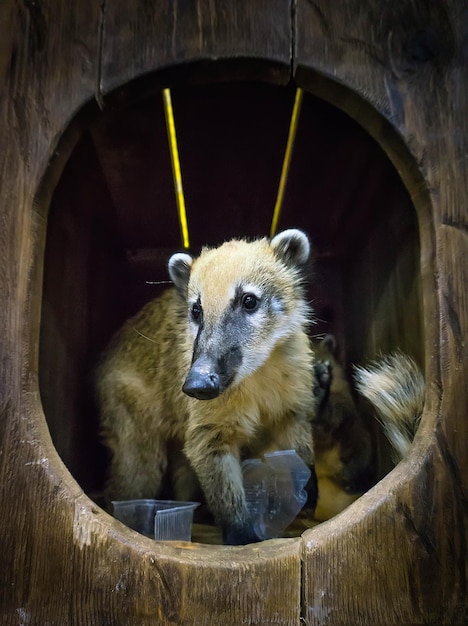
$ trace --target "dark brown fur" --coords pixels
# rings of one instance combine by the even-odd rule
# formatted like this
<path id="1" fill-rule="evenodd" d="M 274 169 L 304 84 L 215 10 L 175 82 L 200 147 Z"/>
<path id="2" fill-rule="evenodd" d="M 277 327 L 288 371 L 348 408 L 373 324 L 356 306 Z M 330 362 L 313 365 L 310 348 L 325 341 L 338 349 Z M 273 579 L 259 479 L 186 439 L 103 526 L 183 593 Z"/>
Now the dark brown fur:
<path id="1" fill-rule="evenodd" d="M 371 440 L 369 433 L 364 426 L 353 397 L 350 385 L 345 376 L 344 369 L 336 358 L 336 344 L 333 335 L 326 335 L 323 339 L 314 341 L 314 351 L 316 360 L 315 369 L 317 379 L 316 391 L 319 401 L 317 413 L 312 423 L 313 427 L 315 458 L 315 466 L 318 484 L 318 500 L 315 516 L 316 521 L 324 521 L 335 515 L 351 503 L 371 486 L 373 477 Z"/>

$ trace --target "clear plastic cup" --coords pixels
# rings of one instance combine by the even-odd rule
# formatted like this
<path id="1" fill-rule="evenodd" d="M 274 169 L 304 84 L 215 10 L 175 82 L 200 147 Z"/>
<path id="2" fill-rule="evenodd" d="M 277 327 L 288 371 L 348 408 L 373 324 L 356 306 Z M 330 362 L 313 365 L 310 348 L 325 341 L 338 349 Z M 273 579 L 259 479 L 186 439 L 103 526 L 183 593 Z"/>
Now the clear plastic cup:
<path id="1" fill-rule="evenodd" d="M 264 461 L 260 459 L 248 459 L 242 463 L 243 481 L 247 505 L 255 531 L 260 539 L 266 539 L 280 536 L 297 515 L 307 501 L 307 493 L 304 488 L 312 472 L 294 450 L 283 450 L 265 454 Z"/>
<path id="2" fill-rule="evenodd" d="M 191 502 L 183 502 L 167 501 L 163 503 L 160 501 L 154 520 L 154 538 L 157 540 L 178 540 L 191 541 L 191 535 L 194 510 L 199 506 L 199 503 Z"/>
<path id="3" fill-rule="evenodd" d="M 140 499 L 120 501 L 112 501 L 114 517 L 134 530 L 150 538 L 161 540 L 183 540 L 190 541 L 193 518 L 193 512 L 200 503 L 166 500 Z"/>

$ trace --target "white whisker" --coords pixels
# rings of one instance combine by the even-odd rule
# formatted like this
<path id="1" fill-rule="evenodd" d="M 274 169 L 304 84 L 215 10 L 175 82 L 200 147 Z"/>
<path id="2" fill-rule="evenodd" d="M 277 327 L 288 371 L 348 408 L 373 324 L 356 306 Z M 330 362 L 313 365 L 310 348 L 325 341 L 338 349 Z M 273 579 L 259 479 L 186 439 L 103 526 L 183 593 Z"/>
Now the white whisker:
<path id="1" fill-rule="evenodd" d="M 134 328 L 133 329 L 137 334 L 151 342 L 157 344 L 155 345 L 159 345 L 159 343 L 153 339 L 152 339 L 139 331 L 138 329 Z"/>
<path id="2" fill-rule="evenodd" d="M 145 283 L 145 284 L 152 285 L 158 285 L 169 284 L 173 284 L 173 281 L 169 280 L 153 281 L 146 280 Z"/>

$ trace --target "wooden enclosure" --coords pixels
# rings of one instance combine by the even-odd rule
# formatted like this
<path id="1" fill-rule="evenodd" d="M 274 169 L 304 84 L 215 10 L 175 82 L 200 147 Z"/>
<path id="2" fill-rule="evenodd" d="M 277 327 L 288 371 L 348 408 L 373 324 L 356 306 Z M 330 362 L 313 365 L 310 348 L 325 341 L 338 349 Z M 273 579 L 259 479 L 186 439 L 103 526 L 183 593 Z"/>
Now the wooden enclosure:
<path id="1" fill-rule="evenodd" d="M 92 371 L 97 358 L 119 324 L 167 286 L 167 254 L 182 247 L 160 91 L 126 107 L 98 117 L 75 147 L 51 200 L 46 241 L 40 341 L 39 378 L 42 403 L 56 449 L 82 487 L 95 495 L 101 491 L 107 456 L 98 439 L 98 416 L 93 400 Z M 409 196 L 396 171 L 377 143 L 344 113 L 306 93 L 279 227 L 301 227 L 309 233 L 314 249 L 309 298 L 313 303 L 315 322 L 312 332 L 317 336 L 330 331 L 337 335 L 343 359 L 357 363 L 398 347 L 423 362 L 418 229 L 416 215 Z M 173 91 L 172 99 L 177 118 L 178 138 L 184 177 L 190 240 L 196 254 L 204 243 L 214 245 L 230 237 L 268 235 L 294 95 L 294 89 L 259 83 L 236 82 L 193 86 Z M 382 462 L 381 474 L 389 465 Z"/>
<path id="2" fill-rule="evenodd" d="M 336 2 L 282 1 L 170 3 L 81 1 L 72 7 L 54 0 L 46 4 L 8 2 L 1 6 L 0 194 L 0 283 L 4 301 L 0 316 L 0 512 L 1 519 L 0 622 L 6 624 L 465 624 L 468 620 L 467 583 L 467 436 L 468 120 L 468 4 L 454 0 L 387 3 L 376 0 Z M 296 85 L 306 90 L 280 227 L 303 227 L 310 235 L 316 256 L 311 292 L 319 332 L 336 332 L 346 363 L 360 362 L 397 347 L 413 355 L 424 369 L 427 385 L 425 412 L 410 456 L 339 516 L 293 539 L 279 539 L 243 547 L 156 543 L 124 527 L 96 505 L 90 497 L 101 489 L 107 459 L 98 439 L 90 375 L 97 356 L 119 323 L 161 289 L 155 282 L 166 280 L 165 259 L 180 243 L 161 96 L 163 87 L 172 87 L 193 251 L 230 237 L 268 234 Z M 379 443 L 379 478 L 389 469 Z"/>

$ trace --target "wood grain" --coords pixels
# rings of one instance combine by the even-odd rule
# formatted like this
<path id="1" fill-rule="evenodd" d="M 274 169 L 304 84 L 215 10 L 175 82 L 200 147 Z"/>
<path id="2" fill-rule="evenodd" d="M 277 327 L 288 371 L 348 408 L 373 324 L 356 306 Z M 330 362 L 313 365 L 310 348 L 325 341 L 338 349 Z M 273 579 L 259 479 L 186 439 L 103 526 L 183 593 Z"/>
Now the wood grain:
<path id="1" fill-rule="evenodd" d="M 64 482 L 68 483 L 70 501 L 80 492 L 70 477 L 60 479 L 57 473 L 63 472 L 63 467 L 52 446 L 41 410 L 37 384 L 38 335 L 41 288 L 41 272 L 45 225 L 44 216 L 48 208 L 35 203 L 35 195 L 62 134 L 78 109 L 94 96 L 97 73 L 97 41 L 90 27 L 100 19 L 91 2 L 82 4 L 81 11 L 68 10 L 61 2 L 52 2 L 45 6 L 39 3 L 5 2 L 0 9 L 0 21 L 2 25 L 0 81 L 2 96 L 0 104 L 0 170 L 1 174 L 0 247 L 0 291 L 3 301 L 0 316 L 0 415 L 1 452 L 0 457 L 0 496 L 2 519 L 0 538 L 2 561 L 0 604 L 3 623 L 44 623 L 48 621 L 32 611 L 36 590 L 59 588 L 64 577 L 62 564 L 69 550 L 64 534 L 59 531 L 67 501 L 59 498 Z M 52 614 L 67 610 L 57 597 Z M 50 602 L 50 590 L 42 596 L 42 605 Z"/>
<path id="2" fill-rule="evenodd" d="M 467 582 L 468 368 L 466 341 L 468 334 L 468 192 L 466 178 L 468 146 L 467 4 L 457 0 L 386 2 L 379 0 L 349 0 L 340 4 L 318 0 L 296 0 L 293 27 L 289 2 L 187 3 L 116 2 L 102 4 L 85 0 L 73 5 L 55 0 L 46 3 L 8 0 L 0 5 L 0 197 L 0 524 L 0 620 L 2 624 L 208 624 L 465 624 L 468 620 Z M 115 103 L 108 95 L 129 81 L 150 77 L 146 87 L 157 88 L 155 73 L 178 67 L 172 79 L 180 84 L 227 78 L 254 78 L 285 85 L 291 77 L 291 65 L 297 82 L 350 114 L 381 144 L 396 166 L 415 205 L 419 227 L 424 359 L 428 390 L 424 416 L 410 457 L 338 518 L 305 533 L 301 539 L 277 540 L 243 548 L 157 544 L 123 527 L 91 502 L 65 467 L 52 444 L 41 405 L 38 383 L 39 329 L 46 223 L 52 192 L 81 128 L 79 122 L 61 139 L 76 113 L 94 101 Z"/>
<path id="3" fill-rule="evenodd" d="M 107 3 L 104 10 L 103 49 L 102 73 L 100 83 L 102 93 L 106 94 L 117 87 L 157 69 L 178 69 L 184 83 L 199 80 L 212 72 L 218 79 L 235 78 L 240 67 L 239 78 L 259 78 L 281 84 L 287 83 L 290 76 L 291 50 L 291 33 L 290 4 L 281 0 L 242 0 L 228 5 L 222 0 L 212 0 L 205 2 L 200 0 L 157 3 L 140 0 L 132 3 L 118 2 Z M 197 71 L 197 63 L 203 63 L 201 71 Z M 153 85 L 159 79 L 152 77 Z M 259 70 L 258 59 L 262 66 Z"/>
<path id="4" fill-rule="evenodd" d="M 2 514 L 0 592 L 0 621 L 4 624 L 85 624 L 222 623 L 240 624 L 248 614 L 251 623 L 298 624 L 300 611 L 300 540 L 285 541 L 233 550 L 221 549 L 194 551 L 193 546 L 179 548 L 155 544 L 127 530 L 90 502 L 69 473 L 53 447 L 43 415 L 38 388 L 38 341 L 42 270 L 47 215 L 51 194 L 80 130 L 79 125 L 63 141 L 59 140 L 76 112 L 93 98 L 99 99 L 101 12 L 97 3 L 83 2 L 73 9 L 58 1 L 47 4 L 6 2 L 1 6 L 2 45 L 0 81 L 3 95 L 0 108 L 2 206 L 0 214 L 1 257 L 0 288 L 5 303 L 0 312 L 0 437 L 0 498 Z M 216 19 L 231 24 L 229 9 Z M 140 40 L 142 50 L 151 50 L 151 42 Z M 124 37 L 115 31 L 116 40 L 125 47 Z M 52 158 L 53 170 L 42 180 Z M 289 43 L 284 63 L 289 66 Z M 213 43 L 214 55 L 222 42 Z M 287 21 L 283 32 L 290 32 Z"/>
<path id="5" fill-rule="evenodd" d="M 428 388 L 425 414 L 411 458 L 337 519 L 305 536 L 305 598 L 309 599 L 305 612 L 307 624 L 369 623 L 376 624 L 414 623 L 463 624 L 467 618 L 466 562 L 467 530 L 466 484 L 467 453 L 466 384 L 468 365 L 466 346 L 468 312 L 466 295 L 467 221 L 466 153 L 467 147 L 467 111 L 466 33 L 462 24 L 467 8 L 465 3 L 400 3 L 396 6 L 372 2 L 347 2 L 338 12 L 326 2 L 298 2 L 296 76 L 353 115 L 381 143 L 398 168 L 413 199 L 418 216 L 421 241 L 421 263 L 426 373 Z M 308 72 L 308 66 L 314 66 L 319 75 Z"/>
<path id="6" fill-rule="evenodd" d="M 53 196 L 48 222 L 44 278 L 40 376 L 42 400 L 54 443 L 72 473 L 88 493 L 102 490 L 103 476 L 94 470 L 105 462 L 104 448 L 96 443 L 99 421 L 89 372 L 116 327 L 167 286 L 167 258 L 181 246 L 161 96 L 157 93 L 122 109 L 114 109 L 99 117 L 74 149 Z M 317 322 L 311 331 L 315 334 L 333 332 L 337 337 L 343 363 L 362 363 L 397 346 L 423 363 L 424 346 L 422 340 L 419 237 L 416 216 L 406 189 L 383 151 L 351 118 L 310 94 L 305 93 L 289 179 L 280 218 L 280 228 L 301 227 L 311 236 L 314 260 L 309 295 Z M 237 82 L 173 89 L 191 245 L 195 254 L 202 245 L 215 245 L 232 237 L 263 236 L 269 232 L 295 90 L 265 84 Z M 391 468 L 388 447 L 378 444 L 378 476 L 383 476 Z M 377 426 L 371 415 L 368 425 Z"/>

